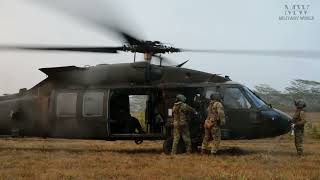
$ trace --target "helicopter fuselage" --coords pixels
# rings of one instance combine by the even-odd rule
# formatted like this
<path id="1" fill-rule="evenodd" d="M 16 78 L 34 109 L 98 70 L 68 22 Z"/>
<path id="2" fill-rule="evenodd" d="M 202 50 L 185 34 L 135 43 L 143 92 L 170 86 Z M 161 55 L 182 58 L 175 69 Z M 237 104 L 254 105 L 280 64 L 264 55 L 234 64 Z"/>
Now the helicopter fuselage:
<path id="1" fill-rule="evenodd" d="M 222 128 L 222 139 L 252 139 L 272 137 L 287 133 L 290 129 L 290 116 L 269 106 L 246 87 L 238 83 L 233 82 L 229 78 L 193 70 L 182 68 L 152 65 L 144 62 L 126 64 L 100 65 L 93 67 L 80 68 L 75 66 L 39 69 L 47 74 L 47 78 L 29 90 L 21 91 L 17 94 L 0 97 L 0 135 L 15 135 L 66 138 L 97 139 L 114 140 L 146 140 L 167 139 L 171 137 L 172 107 L 177 94 L 184 94 L 187 98 L 187 103 L 200 112 L 196 115 L 190 114 L 190 130 L 193 141 L 197 143 L 201 142 L 203 130 L 201 125 L 206 117 L 206 109 L 209 97 L 212 92 L 217 91 L 222 94 L 226 117 L 226 123 Z M 130 130 L 132 116 L 137 118 L 145 133 Z"/>

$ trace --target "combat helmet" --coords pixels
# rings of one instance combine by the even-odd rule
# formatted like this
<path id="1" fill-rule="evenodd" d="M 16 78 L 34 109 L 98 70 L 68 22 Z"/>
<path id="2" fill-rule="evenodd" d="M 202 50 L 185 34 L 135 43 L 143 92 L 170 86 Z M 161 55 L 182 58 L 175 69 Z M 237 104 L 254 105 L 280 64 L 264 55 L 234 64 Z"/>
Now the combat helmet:
<path id="1" fill-rule="evenodd" d="M 210 99 L 213 100 L 221 101 L 221 94 L 218 92 L 213 92 L 212 94 L 211 92 Z"/>
<path id="2" fill-rule="evenodd" d="M 300 99 L 294 101 L 295 106 L 299 109 L 302 109 L 306 107 L 306 105 L 305 101 L 304 101 Z"/>
<path id="3" fill-rule="evenodd" d="M 179 93 L 176 97 L 176 102 L 180 102 L 178 101 L 185 102 L 186 101 L 186 97 L 184 95 L 180 94 Z"/>

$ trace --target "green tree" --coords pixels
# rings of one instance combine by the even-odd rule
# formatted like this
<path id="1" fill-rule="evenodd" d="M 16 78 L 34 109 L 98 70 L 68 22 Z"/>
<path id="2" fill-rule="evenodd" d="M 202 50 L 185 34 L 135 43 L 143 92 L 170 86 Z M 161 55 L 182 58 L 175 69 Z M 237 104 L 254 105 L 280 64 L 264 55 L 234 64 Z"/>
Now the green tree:
<path id="1" fill-rule="evenodd" d="M 308 80 L 298 79 L 294 79 L 296 80 L 291 81 L 290 86 L 286 87 L 286 91 L 282 92 L 275 89 L 270 86 L 271 85 L 266 84 L 262 84 L 255 86 L 255 92 L 262 98 L 267 102 L 271 104 L 275 107 L 279 108 L 283 110 L 287 110 L 289 111 L 294 109 L 294 105 L 293 101 L 297 99 L 302 99 L 307 103 L 307 107 L 308 111 L 320 111 L 320 82 Z"/>
<path id="2" fill-rule="evenodd" d="M 256 86 L 255 87 L 255 91 L 259 94 L 269 95 L 274 94 L 280 94 L 281 92 L 271 87 L 270 85 L 266 84 L 261 84 Z"/>
<path id="3" fill-rule="evenodd" d="M 307 108 L 312 111 L 319 111 L 320 109 L 320 82 L 308 80 L 298 79 L 292 80 L 290 86 L 286 88 L 287 94 L 293 99 L 301 99 L 305 100 L 307 104 Z"/>
<path id="4" fill-rule="evenodd" d="M 304 95 L 311 94 L 316 95 L 320 95 L 320 82 L 308 80 L 298 79 L 294 79 L 296 80 L 291 81 L 291 85 L 288 87 L 286 89 L 289 94 Z"/>

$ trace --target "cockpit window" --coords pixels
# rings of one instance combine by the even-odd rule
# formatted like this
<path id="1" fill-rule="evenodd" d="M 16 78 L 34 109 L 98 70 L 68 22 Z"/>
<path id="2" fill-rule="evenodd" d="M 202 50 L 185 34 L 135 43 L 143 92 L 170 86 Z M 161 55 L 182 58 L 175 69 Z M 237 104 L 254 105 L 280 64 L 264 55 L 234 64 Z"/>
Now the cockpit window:
<path id="1" fill-rule="evenodd" d="M 245 89 L 244 87 L 245 91 L 251 100 L 252 100 L 256 107 L 261 108 L 259 107 L 266 106 L 266 104 L 252 92 L 249 88 L 245 87 Z"/>
<path id="2" fill-rule="evenodd" d="M 244 95 L 242 93 L 239 88 L 226 88 L 224 92 L 224 97 L 223 99 L 224 105 L 226 108 L 235 109 L 247 109 L 251 108 L 251 105 Z"/>

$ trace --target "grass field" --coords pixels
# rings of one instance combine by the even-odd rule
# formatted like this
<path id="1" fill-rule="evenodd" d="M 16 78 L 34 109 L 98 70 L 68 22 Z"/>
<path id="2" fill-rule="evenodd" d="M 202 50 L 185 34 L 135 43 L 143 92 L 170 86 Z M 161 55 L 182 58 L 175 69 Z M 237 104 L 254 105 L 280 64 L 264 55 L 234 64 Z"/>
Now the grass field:
<path id="1" fill-rule="evenodd" d="M 73 140 L 28 138 L 22 139 L 0 139 L 0 179 L 214 179 L 320 179 L 320 140 L 307 137 L 305 144 L 305 154 L 302 158 L 296 156 L 295 150 L 292 138 L 288 135 L 270 139 L 258 140 L 223 141 L 221 150 L 219 155 L 213 156 L 196 154 L 186 155 L 169 156 L 162 153 L 162 141 L 149 141 L 137 146 L 133 141 L 116 141 L 112 142 L 100 141 Z M 320 119 L 320 113 L 312 113 L 312 124 L 317 124 Z"/>

